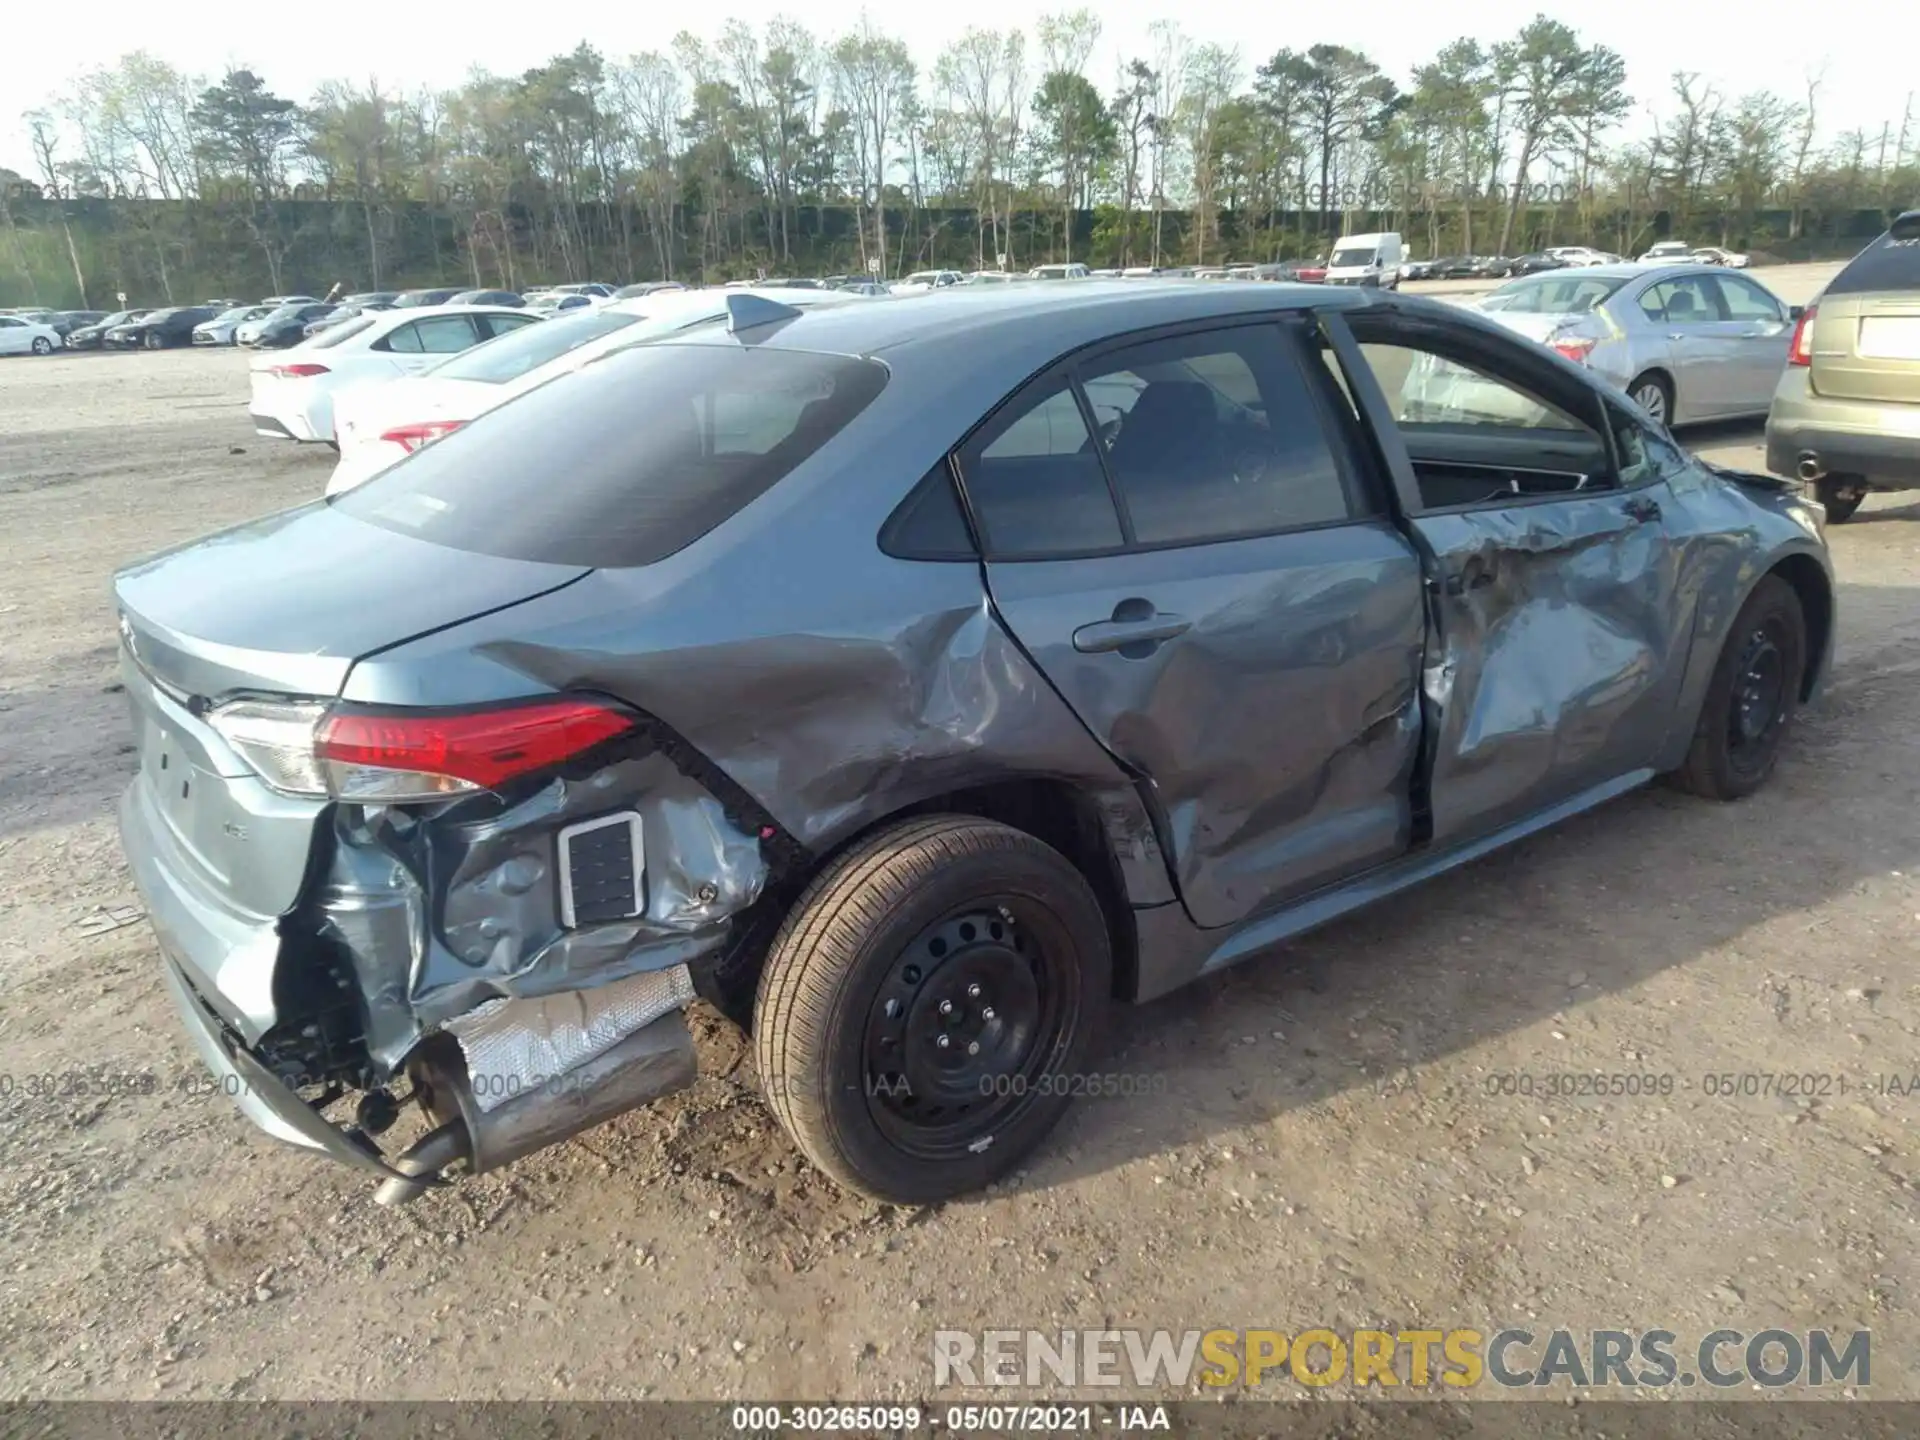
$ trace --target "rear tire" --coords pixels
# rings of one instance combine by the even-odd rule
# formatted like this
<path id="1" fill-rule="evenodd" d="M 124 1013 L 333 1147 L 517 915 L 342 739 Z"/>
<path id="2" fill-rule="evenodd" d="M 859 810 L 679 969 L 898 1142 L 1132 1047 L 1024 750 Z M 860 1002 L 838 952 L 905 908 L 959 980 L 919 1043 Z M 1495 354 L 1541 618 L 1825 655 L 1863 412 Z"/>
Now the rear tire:
<path id="1" fill-rule="evenodd" d="M 1064 856 L 1025 831 L 971 816 L 947 815 L 907 820 L 878 832 L 829 864 L 794 905 L 773 941 L 759 984 L 754 1021 L 755 1058 L 769 1106 L 811 1162 L 847 1189 L 888 1204 L 934 1204 L 978 1191 L 1013 1169 L 1049 1134 L 1085 1078 L 1111 992 L 1112 960 L 1104 914 L 1089 884 Z"/>
<path id="2" fill-rule="evenodd" d="M 1675 400 L 1672 383 L 1660 373 L 1650 372 L 1637 377 L 1629 386 L 1627 393 L 1632 400 L 1663 426 L 1671 426 Z"/>
<path id="3" fill-rule="evenodd" d="M 1778 576 L 1768 575 L 1759 580 L 1730 628 L 1711 677 L 1689 752 L 1680 769 L 1670 777 L 1679 788 L 1705 798 L 1728 801 L 1744 798 L 1758 790 L 1772 774 L 1798 702 L 1807 656 L 1806 624 L 1800 600 L 1791 586 Z"/>
<path id="4" fill-rule="evenodd" d="M 1829 522 L 1836 524 L 1843 523 L 1853 516 L 1865 498 L 1867 488 L 1860 476 L 1828 476 L 1821 477 L 1815 484 L 1815 495 L 1824 508 Z"/>
<path id="5" fill-rule="evenodd" d="M 42 335 L 34 338 L 31 344 L 33 354 L 44 356 L 52 353 L 53 347 L 52 342 Z"/>

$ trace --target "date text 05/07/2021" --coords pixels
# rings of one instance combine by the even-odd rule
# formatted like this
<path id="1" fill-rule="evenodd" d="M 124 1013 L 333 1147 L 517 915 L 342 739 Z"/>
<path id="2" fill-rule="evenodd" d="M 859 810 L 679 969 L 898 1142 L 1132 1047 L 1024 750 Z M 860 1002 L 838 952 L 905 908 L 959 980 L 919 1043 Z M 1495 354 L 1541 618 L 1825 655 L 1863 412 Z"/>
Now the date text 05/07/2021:
<path id="1" fill-rule="evenodd" d="M 904 1435 L 924 1430 L 960 1435 L 1084 1434 L 1098 1432 L 1170 1432 L 1173 1426 L 1167 1406 L 1156 1403 L 1093 1403 L 954 1404 L 946 1406 L 830 1404 L 742 1404 L 731 1408 L 731 1429 L 738 1435 L 774 1435 L 787 1433 Z"/>

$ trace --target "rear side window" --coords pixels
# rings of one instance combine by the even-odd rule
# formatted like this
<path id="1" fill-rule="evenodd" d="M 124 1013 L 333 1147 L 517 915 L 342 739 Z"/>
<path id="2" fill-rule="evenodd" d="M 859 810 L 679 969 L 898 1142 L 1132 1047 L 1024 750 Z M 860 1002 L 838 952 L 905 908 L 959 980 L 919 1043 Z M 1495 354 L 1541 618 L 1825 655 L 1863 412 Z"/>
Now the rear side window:
<path id="1" fill-rule="evenodd" d="M 375 322 L 375 317 L 370 315 L 357 317 L 328 328 L 306 342 L 310 348 L 326 348 L 335 346 L 371 328 Z"/>
<path id="2" fill-rule="evenodd" d="M 1889 233 L 1880 237 L 1853 259 L 1827 287 L 1825 293 L 1832 296 L 1887 291 L 1920 291 L 1920 239 L 1898 240 Z"/>
<path id="3" fill-rule="evenodd" d="M 457 315 L 440 315 L 401 325 L 375 344 L 375 348 L 401 353 L 447 354 L 465 350 L 475 343 L 477 336 L 469 317 Z"/>
<path id="4" fill-rule="evenodd" d="M 655 563 L 696 541 L 788 475 L 864 410 L 886 385 L 887 371 L 877 362 L 845 356 L 720 345 L 667 344 L 624 349 L 526 392 L 330 502 L 341 512 L 385 528 L 474 553 L 563 565 L 625 567 Z"/>

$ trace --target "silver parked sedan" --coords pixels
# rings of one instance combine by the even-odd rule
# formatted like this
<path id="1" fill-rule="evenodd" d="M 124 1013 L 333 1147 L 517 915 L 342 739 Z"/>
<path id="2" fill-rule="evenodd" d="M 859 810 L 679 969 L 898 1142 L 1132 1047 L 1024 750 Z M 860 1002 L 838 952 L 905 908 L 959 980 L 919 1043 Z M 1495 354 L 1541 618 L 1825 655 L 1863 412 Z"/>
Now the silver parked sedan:
<path id="1" fill-rule="evenodd" d="M 1624 264 L 1555 271 L 1519 278 L 1485 296 L 1474 307 L 1509 329 L 1545 344 L 1623 389 L 1653 417 L 1671 425 L 1765 414 L 1786 361 L 1792 329 L 1802 307 L 1788 305 L 1753 278 L 1713 266 L 1693 263 L 1653 267 Z"/>

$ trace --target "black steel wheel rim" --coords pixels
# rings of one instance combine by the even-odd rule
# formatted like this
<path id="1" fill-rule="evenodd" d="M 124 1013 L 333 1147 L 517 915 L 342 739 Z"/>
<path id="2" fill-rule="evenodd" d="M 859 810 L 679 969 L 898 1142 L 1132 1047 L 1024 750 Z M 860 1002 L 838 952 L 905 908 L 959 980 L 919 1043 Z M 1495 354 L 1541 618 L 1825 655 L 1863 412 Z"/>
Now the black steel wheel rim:
<path id="1" fill-rule="evenodd" d="M 1768 620 L 1745 636 L 1734 668 L 1732 701 L 1728 717 L 1729 750 L 1736 761 L 1752 761 L 1763 754 L 1783 713 L 1786 681 L 1786 658 L 1776 623 Z"/>
<path id="2" fill-rule="evenodd" d="M 1076 1027 L 1082 998 L 1069 935 L 1052 912 L 1024 898 L 1008 896 L 970 904 L 922 930 L 890 963 L 869 1010 L 862 1048 L 862 1081 L 869 1113 L 883 1136 L 902 1152 L 923 1160 L 952 1161 L 981 1151 L 1030 1109 L 1067 1087 L 1057 1065 Z"/>

